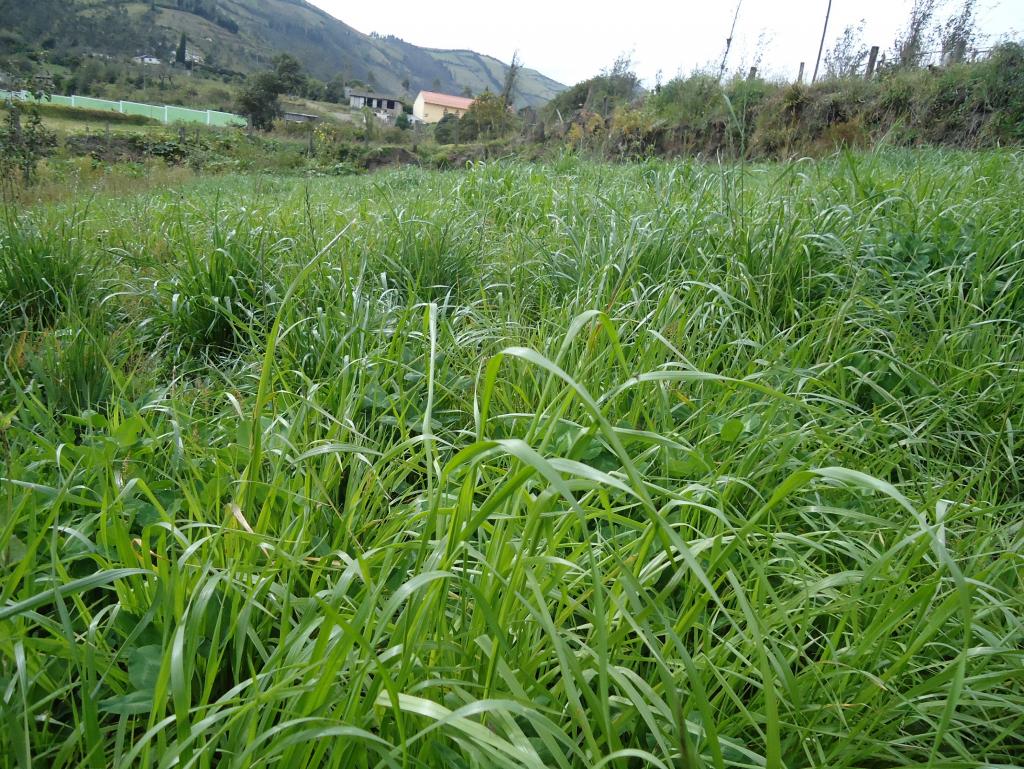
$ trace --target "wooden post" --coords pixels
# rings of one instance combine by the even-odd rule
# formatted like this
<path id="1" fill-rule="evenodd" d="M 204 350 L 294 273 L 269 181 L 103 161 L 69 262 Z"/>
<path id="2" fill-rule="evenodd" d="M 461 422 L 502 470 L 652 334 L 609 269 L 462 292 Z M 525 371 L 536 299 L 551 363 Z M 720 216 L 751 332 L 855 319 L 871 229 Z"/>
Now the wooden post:
<path id="1" fill-rule="evenodd" d="M 750 81 L 754 80 L 757 76 L 757 66 L 752 66 L 749 71 L 747 80 Z"/>
<path id="2" fill-rule="evenodd" d="M 865 79 L 870 80 L 874 74 L 879 52 L 879 46 L 871 46 Z"/>
<path id="3" fill-rule="evenodd" d="M 801 61 L 799 67 L 799 71 L 797 81 L 797 83 L 802 84 L 803 82 L 805 70 L 805 62 Z"/>

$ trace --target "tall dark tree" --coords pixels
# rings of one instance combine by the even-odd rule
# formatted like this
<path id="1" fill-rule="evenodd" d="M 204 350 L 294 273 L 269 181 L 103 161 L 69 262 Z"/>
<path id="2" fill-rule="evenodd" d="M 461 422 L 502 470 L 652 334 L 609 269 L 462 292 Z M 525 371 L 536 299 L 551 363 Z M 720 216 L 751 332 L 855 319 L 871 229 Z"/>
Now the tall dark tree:
<path id="1" fill-rule="evenodd" d="M 240 111 L 250 120 L 250 127 L 261 130 L 268 130 L 281 113 L 280 96 L 284 91 L 282 84 L 275 71 L 267 71 L 259 74 L 252 78 L 248 86 L 240 96 L 238 102 Z"/>
<path id="2" fill-rule="evenodd" d="M 847 25 L 842 33 L 824 57 L 825 70 L 828 77 L 837 78 L 851 77 L 859 74 L 869 55 L 869 49 L 863 40 L 863 32 L 866 21 L 862 20 L 859 25 Z"/>
<path id="3" fill-rule="evenodd" d="M 325 86 L 325 93 L 324 97 L 326 101 L 337 103 L 343 103 L 345 94 L 345 80 L 340 76 L 336 76 L 329 81 Z"/>
<path id="4" fill-rule="evenodd" d="M 905 31 L 894 43 L 894 56 L 897 66 L 904 67 L 915 67 L 921 64 L 928 46 L 931 42 L 931 23 L 937 8 L 938 0 L 914 0 Z"/>
<path id="5" fill-rule="evenodd" d="M 519 74 L 522 68 L 518 50 L 515 51 L 511 62 L 506 74 L 505 80 L 501 94 L 501 97 L 506 107 L 510 106 L 514 103 L 515 97 L 515 91 Z"/>
<path id="6" fill-rule="evenodd" d="M 274 68 L 274 73 L 279 82 L 281 89 L 281 93 L 299 94 L 303 92 L 307 81 L 307 77 L 303 70 L 301 63 L 292 55 L 286 53 L 276 56 L 272 61 Z"/>
<path id="7" fill-rule="evenodd" d="M 180 64 L 185 64 L 187 59 L 187 37 L 184 31 L 181 35 L 180 41 L 176 53 L 176 62 Z"/>
<path id="8" fill-rule="evenodd" d="M 942 64 L 948 64 L 958 63 L 965 60 L 976 39 L 976 0 L 963 0 L 960 10 L 950 18 L 942 28 L 941 33 L 942 55 Z"/>

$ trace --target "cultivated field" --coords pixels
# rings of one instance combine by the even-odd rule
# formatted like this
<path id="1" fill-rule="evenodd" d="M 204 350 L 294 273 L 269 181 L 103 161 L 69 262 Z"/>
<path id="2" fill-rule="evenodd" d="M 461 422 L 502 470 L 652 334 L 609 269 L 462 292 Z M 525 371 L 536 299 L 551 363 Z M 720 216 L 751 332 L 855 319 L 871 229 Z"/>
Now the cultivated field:
<path id="1" fill-rule="evenodd" d="M 655 162 L 615 167 L 565 159 L 546 166 L 500 163 L 447 173 L 407 169 L 351 179 L 211 178 L 163 192 L 9 212 L 0 247 L 0 767 L 400 768 L 997 767 L 1024 763 L 1024 219 L 1024 154 L 906 151 L 754 167 Z"/>

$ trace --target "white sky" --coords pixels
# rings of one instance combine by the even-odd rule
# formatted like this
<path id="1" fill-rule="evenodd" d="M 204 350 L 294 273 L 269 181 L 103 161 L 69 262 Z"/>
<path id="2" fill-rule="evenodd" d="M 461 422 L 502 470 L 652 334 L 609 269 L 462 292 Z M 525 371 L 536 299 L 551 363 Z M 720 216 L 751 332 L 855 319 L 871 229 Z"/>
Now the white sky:
<path id="1" fill-rule="evenodd" d="M 625 2 L 537 0 L 515 0 L 505 3 L 480 0 L 394 0 L 352 3 L 341 0 L 310 0 L 359 31 L 394 35 L 423 47 L 472 49 L 508 62 L 516 48 L 524 65 L 569 85 L 597 74 L 623 52 L 631 54 L 635 71 L 650 85 L 660 70 L 665 80 L 711 62 L 718 67 L 736 7 L 736 0 L 629 0 Z M 795 77 L 800 61 L 807 61 L 808 73 L 813 69 L 828 0 L 743 0 L 728 69 L 745 70 L 760 58 L 761 70 L 773 76 Z M 826 50 L 847 24 L 866 20 L 865 43 L 880 45 L 883 51 L 890 47 L 907 20 L 913 0 L 834 0 Z M 978 0 L 979 27 L 990 42 L 1010 34 L 1024 33 L 1024 0 Z M 947 0 L 944 17 L 960 6 L 961 0 Z"/>

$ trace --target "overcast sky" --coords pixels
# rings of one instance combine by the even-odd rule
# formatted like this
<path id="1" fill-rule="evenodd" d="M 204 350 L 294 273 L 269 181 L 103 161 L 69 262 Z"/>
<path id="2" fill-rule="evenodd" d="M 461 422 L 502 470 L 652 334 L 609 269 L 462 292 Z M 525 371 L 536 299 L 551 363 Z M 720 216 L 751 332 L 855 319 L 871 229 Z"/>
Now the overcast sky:
<path id="1" fill-rule="evenodd" d="M 665 80 L 711 62 L 719 63 L 736 7 L 736 0 L 634 0 L 606 1 L 516 0 L 509 2 L 484 2 L 480 0 L 390 0 L 352 3 L 341 0 L 310 0 L 359 31 L 395 35 L 417 45 L 438 48 L 467 48 L 508 61 L 517 48 L 524 64 L 566 84 L 576 83 L 611 65 L 620 53 L 631 54 L 637 73 L 652 85 L 659 70 Z M 776 76 L 794 77 L 802 60 L 813 70 L 828 0 L 743 0 L 728 69 L 745 70 L 760 60 L 762 69 Z M 828 41 L 838 36 L 846 25 L 865 21 L 865 43 L 888 48 L 906 22 L 913 0 L 834 0 Z M 991 40 L 1024 30 L 1024 0 L 978 0 L 979 28 Z M 947 0 L 948 16 L 963 0 Z"/>

